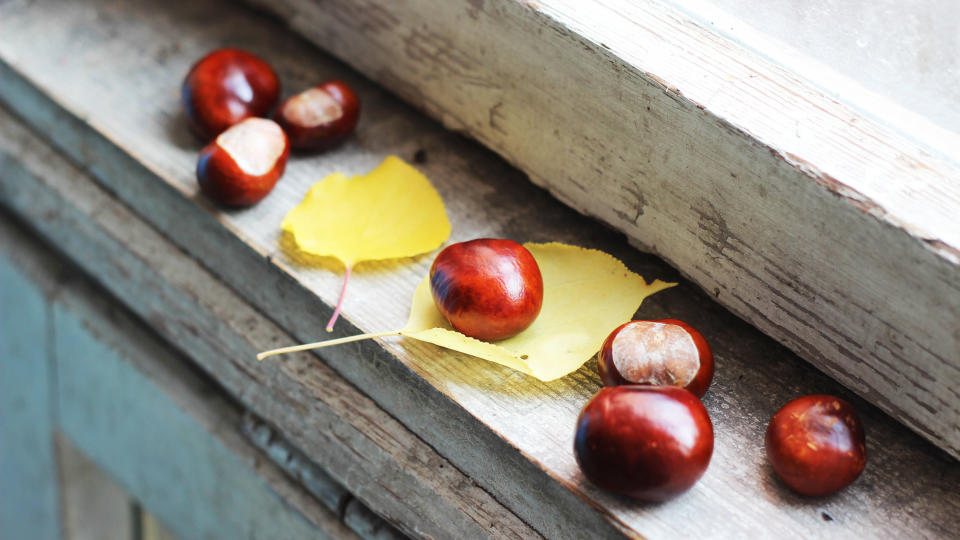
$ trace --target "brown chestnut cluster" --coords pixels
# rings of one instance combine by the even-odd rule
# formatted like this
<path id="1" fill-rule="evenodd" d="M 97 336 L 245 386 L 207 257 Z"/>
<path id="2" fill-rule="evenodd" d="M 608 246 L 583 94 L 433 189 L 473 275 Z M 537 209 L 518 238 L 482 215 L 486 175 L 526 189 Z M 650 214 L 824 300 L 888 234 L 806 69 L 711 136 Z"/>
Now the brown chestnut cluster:
<path id="1" fill-rule="evenodd" d="M 712 457 L 714 434 L 710 416 L 700 400 L 712 381 L 714 369 L 713 355 L 703 336 L 691 326 L 678 319 L 630 321 L 615 329 L 604 342 L 598 355 L 598 371 L 605 386 L 584 407 L 578 418 L 574 446 L 576 459 L 587 479 L 601 488 L 644 501 L 659 502 L 671 499 L 689 490 L 704 474 Z"/>
<path id="2" fill-rule="evenodd" d="M 710 347 L 698 331 L 681 320 L 631 320 L 612 331 L 597 354 L 598 373 L 606 386 L 587 402 L 577 419 L 574 454 L 586 478 L 601 488 L 644 501 L 663 502 L 688 491 L 704 475 L 713 453 L 714 435 L 711 419 L 701 400 L 714 378 L 714 361 Z M 268 194 L 284 172 L 290 150 L 322 151 L 337 145 L 354 131 L 361 108 L 356 94 L 342 81 L 328 81 L 288 98 L 275 108 L 282 89 L 275 71 L 260 58 L 239 49 L 219 49 L 194 64 L 182 85 L 182 98 L 191 129 L 208 144 L 201 150 L 196 173 L 202 193 L 217 203 L 235 208 L 255 204 Z M 465 335 L 488 342 L 507 339 L 527 329 L 541 312 L 544 284 L 537 262 L 526 248 L 510 240 L 484 238 L 450 245 L 438 254 L 430 270 L 430 287 L 437 309 L 454 328 Z M 816 496 L 834 493 L 856 480 L 866 464 L 865 436 L 861 423 L 849 403 L 831 396 L 813 395 L 791 401 L 773 416 L 766 433 L 766 452 L 773 470 L 792 490 L 804 495 Z"/>
<path id="3" fill-rule="evenodd" d="M 605 386 L 584 406 L 578 418 L 574 442 L 575 457 L 586 478 L 600 488 L 643 501 L 665 502 L 689 490 L 704 475 L 713 453 L 714 435 L 711 419 L 701 400 L 715 375 L 713 353 L 702 334 L 686 322 L 674 319 L 630 321 L 613 330 L 603 343 L 597 357 L 598 372 Z M 458 332 L 485 341 L 508 339 L 529 327 L 539 315 L 543 299 L 543 281 L 537 262 L 526 248 L 510 240 L 484 238 L 450 245 L 438 254 L 429 273 L 431 293 L 439 312 Z M 777 475 L 792 489 L 803 495 L 824 495 L 838 491 L 856 479 L 866 464 L 864 431 L 851 405 L 833 396 L 815 395 L 793 400 L 773 416 L 766 434 L 767 457 Z"/>
<path id="4" fill-rule="evenodd" d="M 274 110 L 281 93 L 279 78 L 270 65 L 253 54 L 237 49 L 214 50 L 194 64 L 183 82 L 181 96 L 191 130 L 209 144 L 201 151 L 197 169 L 197 176 L 201 191 L 210 199 L 225 206 L 236 207 L 252 205 L 264 198 L 284 173 L 290 149 L 318 151 L 332 148 L 353 132 L 358 121 L 360 106 L 358 98 L 346 84 L 336 80 L 326 82 L 290 97 Z M 273 111 L 273 120 L 266 118 Z"/>
<path id="5" fill-rule="evenodd" d="M 714 369 L 713 355 L 703 336 L 690 325 L 675 319 L 630 321 L 614 330 L 604 342 L 598 355 L 598 373 L 606 386 L 584 406 L 578 420 L 574 446 L 576 458 L 587 479 L 603 489 L 645 501 L 662 502 L 689 490 L 705 472 L 712 453 L 714 438 L 710 417 L 700 401 L 712 381 Z M 766 433 L 766 448 L 769 464 L 786 485 L 799 494 L 811 496 L 827 495 L 843 489 L 857 478 L 866 464 L 865 431 L 850 404 L 834 396 L 810 395 L 789 402 L 772 417 Z"/>

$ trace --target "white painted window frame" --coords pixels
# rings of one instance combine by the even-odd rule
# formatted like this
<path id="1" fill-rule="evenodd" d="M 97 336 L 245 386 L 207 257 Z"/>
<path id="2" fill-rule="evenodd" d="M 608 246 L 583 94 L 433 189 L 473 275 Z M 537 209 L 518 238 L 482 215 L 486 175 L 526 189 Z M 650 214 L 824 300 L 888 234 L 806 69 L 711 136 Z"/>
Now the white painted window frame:
<path id="1" fill-rule="evenodd" d="M 679 9 L 653 0 L 401 0 L 293 0 L 253 2 L 285 19 L 291 27 L 453 129 L 467 133 L 492 148 L 565 203 L 624 232 L 640 248 L 658 253 L 728 307 L 952 454 L 960 457 L 960 396 L 954 388 L 960 375 L 960 224 L 960 165 L 943 151 L 937 151 L 839 101 L 794 72 L 704 26 Z"/>

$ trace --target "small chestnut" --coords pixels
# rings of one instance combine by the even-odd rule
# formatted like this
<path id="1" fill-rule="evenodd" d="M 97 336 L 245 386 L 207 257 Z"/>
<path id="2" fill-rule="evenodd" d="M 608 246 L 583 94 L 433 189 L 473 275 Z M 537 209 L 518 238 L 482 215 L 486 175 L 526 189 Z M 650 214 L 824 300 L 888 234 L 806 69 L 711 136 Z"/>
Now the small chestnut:
<path id="1" fill-rule="evenodd" d="M 658 320 L 639 320 L 626 323 L 614 330 L 605 340 L 598 356 L 598 372 L 605 385 L 610 386 L 625 384 L 642 384 L 674 386 L 687 389 L 699 398 L 706 393 L 714 374 L 714 364 L 712 352 L 704 337 L 693 327 L 682 321 L 674 319 Z"/>
<path id="2" fill-rule="evenodd" d="M 297 150 L 324 150 L 335 146 L 354 131 L 359 117 L 360 105 L 358 97 L 346 83 L 333 79 L 286 99 L 275 111 L 274 118 L 289 136 L 291 147 Z"/>
<path id="3" fill-rule="evenodd" d="M 226 130 L 200 152 L 197 168 L 197 176 L 201 191 L 213 201 L 226 206 L 248 206 L 260 201 L 270 192 L 284 171 L 289 153 L 289 144 L 283 130 L 272 120 L 260 118 L 248 118 Z"/>
<path id="4" fill-rule="evenodd" d="M 198 61 L 187 74 L 182 86 L 181 95 L 187 117 L 194 132 L 206 142 L 233 125 L 249 117 L 262 117 L 267 115 L 278 100 L 281 90 L 279 79 L 271 66 L 255 55 L 239 49 L 226 48 L 213 51 Z"/>
<path id="5" fill-rule="evenodd" d="M 714 438 L 712 423 L 704 406 L 693 394 L 681 388 L 666 386 L 623 385 L 603 388 L 585 405 L 578 418 L 574 444 L 575 457 L 586 478 L 600 488 L 645 501 L 656 502 L 666 501 L 687 491 L 701 478 L 708 466 L 713 452 Z"/>
<path id="6" fill-rule="evenodd" d="M 457 331 L 474 338 L 487 341 L 501 340 L 517 334 L 531 325 L 541 310 L 543 297 L 543 281 L 537 261 L 526 248 L 512 240 L 483 238 L 450 245 L 438 254 L 430 269 L 430 285 L 435 304 L 442 315 Z"/>
<path id="7" fill-rule="evenodd" d="M 866 447 L 863 427 L 851 405 L 842 399 L 827 395 L 809 395 L 791 401 L 774 414 L 766 430 L 765 443 L 768 459 L 774 471 L 791 489 L 800 494 L 810 496 L 821 496 L 837 492 L 851 483 L 860 475 L 866 464 Z"/>

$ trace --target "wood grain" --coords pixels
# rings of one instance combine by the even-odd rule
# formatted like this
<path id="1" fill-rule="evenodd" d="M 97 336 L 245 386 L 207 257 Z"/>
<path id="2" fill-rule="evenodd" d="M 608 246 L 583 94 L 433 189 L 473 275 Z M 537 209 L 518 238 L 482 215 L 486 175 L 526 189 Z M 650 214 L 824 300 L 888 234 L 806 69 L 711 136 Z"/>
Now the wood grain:
<path id="1" fill-rule="evenodd" d="M 53 404 L 56 408 L 57 428 L 46 433 L 52 445 L 55 437 L 64 458 L 65 531 L 69 538 L 80 538 L 110 524 L 77 524 L 106 515 L 89 504 L 124 503 L 129 495 L 157 514 L 184 538 L 306 538 L 355 538 L 339 519 L 268 462 L 239 434 L 239 412 L 208 382 L 203 380 L 172 350 L 72 266 L 61 261 L 4 218 L 0 222 L 0 258 L 29 276 L 25 290 L 51 290 L 49 319 L 51 360 L 56 372 Z M 75 447 L 121 485 L 108 490 L 113 494 L 98 501 L 86 501 L 89 512 L 83 516 L 71 515 L 77 508 L 70 474 L 77 472 L 67 446 Z M 26 522 L 40 530 L 45 522 Z M 113 531 L 107 538 L 122 538 Z M 86 490 L 87 498 L 99 492 Z"/>
<path id="2" fill-rule="evenodd" d="M 242 431 L 249 441 L 263 452 L 280 468 L 299 483 L 330 510 L 338 515 L 343 515 L 346 524 L 363 539 L 399 540 L 407 537 L 359 501 L 325 471 L 310 460 L 286 440 L 282 433 L 248 412 L 243 418 Z"/>
<path id="3" fill-rule="evenodd" d="M 297 31 L 453 129 L 466 132 L 498 152 L 565 203 L 626 233 L 636 245 L 662 256 L 722 304 L 941 447 L 960 458 L 960 228 L 955 217 L 960 213 L 960 133 L 941 136 L 947 155 L 926 148 L 831 97 L 789 71 L 702 26 L 677 9 L 655 0 L 457 0 L 448 2 L 361 0 L 254 0 L 257 5 L 280 16 Z"/>
<path id="4" fill-rule="evenodd" d="M 0 200 L 15 207 L 61 249 L 78 262 L 163 337 L 178 346 L 246 406 L 282 429 L 285 437 L 323 467 L 365 504 L 375 507 L 385 519 L 412 535 L 439 538 L 485 538 L 491 535 L 514 538 L 534 538 L 539 536 L 456 468 L 336 374 L 307 354 L 290 356 L 284 363 L 257 363 L 255 352 L 292 339 L 146 224 L 8 116 L 0 112 L 0 195 Z"/>
<path id="5" fill-rule="evenodd" d="M 174 352 L 150 338 L 149 329 L 130 324 L 128 313 L 102 300 L 103 294 L 78 280 L 63 289 L 54 309 L 61 430 L 76 446 L 110 474 L 133 496 L 183 538 L 357 538 L 340 522 L 337 515 L 323 507 L 267 461 L 239 433 L 239 415 L 216 391 L 188 371 Z"/>
<path id="6" fill-rule="evenodd" d="M 319 337 L 338 290 L 340 269 L 306 265 L 282 252 L 276 244 L 281 216 L 327 171 L 363 172 L 391 152 L 408 158 L 423 148 L 428 160 L 421 166 L 447 201 L 457 241 L 483 235 L 568 242 L 610 251 L 646 277 L 675 278 L 663 261 L 636 252 L 620 236 L 576 215 L 486 151 L 439 128 L 329 59 L 246 12 L 216 4 L 171 4 L 159 15 L 143 3 L 127 2 L 97 20 L 76 4 L 57 5 L 58 25 L 76 36 L 74 50 L 84 51 L 76 68 L 60 67 L 59 79 L 72 93 L 56 92 L 56 84 L 41 81 L 55 52 L 42 43 L 32 60 L 42 64 L 30 78 L 8 67 L 0 68 L 5 100 L 113 194 L 108 196 L 42 149 L 43 144 L 4 120 L 0 143 L 5 149 L 0 199 L 86 268 L 259 415 L 268 419 L 315 461 L 325 449 L 302 416 L 313 413 L 325 368 L 297 355 L 278 363 L 248 364 L 254 345 L 290 339 L 169 243 L 173 242 L 300 341 Z M 559 538 L 620 533 L 661 538 L 695 534 L 813 536 L 840 535 L 951 535 L 960 530 L 956 485 L 960 477 L 956 463 L 722 309 L 686 282 L 645 302 L 640 317 L 681 317 L 700 329 L 713 346 L 718 364 L 717 378 L 705 401 L 718 433 L 713 463 L 703 480 L 685 497 L 657 507 L 638 505 L 600 492 L 583 481 L 571 453 L 574 416 L 600 385 L 591 365 L 553 384 L 540 383 L 513 372 L 422 344 L 387 340 L 326 350 L 322 359 L 543 535 Z M 192 171 L 197 144 L 186 135 L 176 100 L 177 76 L 201 52 L 224 43 L 241 43 L 273 61 L 292 88 L 336 75 L 355 85 L 366 106 L 357 137 L 331 155 L 295 158 L 278 189 L 259 206 L 240 212 L 217 212 L 197 196 Z M 836 393 L 853 401 L 867 423 L 871 460 L 864 477 L 837 498 L 806 501 L 790 494 L 773 478 L 762 457 L 762 434 L 769 416 L 788 399 L 810 392 Z M 427 270 L 429 259 L 374 264 L 356 273 L 340 333 L 397 328 L 405 321 L 409 295 Z M 37 28 L 46 19 L 30 11 L 9 28 Z M 165 53 L 172 32 L 185 37 L 177 54 Z M 157 228 L 165 237 L 142 231 L 140 218 Z M 426 467 L 423 471 L 450 483 L 441 469 Z M 338 403 L 338 412 L 351 417 L 349 403 Z M 118 198 L 138 213 L 136 217 L 117 203 Z M 366 425 L 375 434 L 384 419 Z M 490 514 L 489 524 L 505 518 Z"/>

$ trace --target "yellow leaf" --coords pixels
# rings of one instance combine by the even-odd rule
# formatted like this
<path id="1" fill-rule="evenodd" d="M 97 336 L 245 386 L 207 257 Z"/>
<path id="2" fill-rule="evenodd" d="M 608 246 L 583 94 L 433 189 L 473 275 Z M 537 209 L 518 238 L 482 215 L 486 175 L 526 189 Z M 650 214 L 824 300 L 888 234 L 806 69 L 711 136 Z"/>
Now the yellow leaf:
<path id="1" fill-rule="evenodd" d="M 423 174 L 396 156 L 388 156 L 378 167 L 366 175 L 349 178 L 340 173 L 331 174 L 313 186 L 300 204 L 288 213 L 282 224 L 283 231 L 291 237 L 297 249 L 314 256 L 333 257 L 342 261 L 346 269 L 343 287 L 336 309 L 326 329 L 330 332 L 339 313 L 352 267 L 364 261 L 409 257 L 435 250 L 449 237 L 451 230 L 442 199 Z"/>
<path id="2" fill-rule="evenodd" d="M 429 287 L 429 276 L 422 281 L 415 292 L 407 325 L 403 330 L 355 336 L 265 351 L 256 356 L 260 360 L 273 355 L 336 345 L 360 340 L 400 335 L 434 344 L 507 366 L 545 381 L 555 380 L 578 369 L 597 352 L 610 332 L 622 323 L 629 321 L 646 297 L 676 284 L 656 280 L 649 284 L 615 258 L 603 252 L 557 243 L 538 244 L 528 243 L 526 247 L 537 260 L 543 278 L 544 290 L 543 304 L 539 315 L 530 327 L 513 337 L 493 343 L 480 341 L 456 332 L 437 310 Z"/>
<path id="3" fill-rule="evenodd" d="M 620 324 L 630 320 L 645 297 L 675 285 L 657 280 L 648 285 L 641 276 L 631 272 L 617 259 L 603 252 L 556 243 L 525 245 L 538 262 L 544 282 L 544 296 L 542 310 L 532 325 L 516 336 L 493 343 L 483 342 L 455 332 L 435 307 L 427 277 L 416 289 L 408 325 L 400 332 L 404 336 L 432 343 L 507 366 L 546 381 L 554 380 L 575 371 L 596 353 L 609 333 Z"/>

